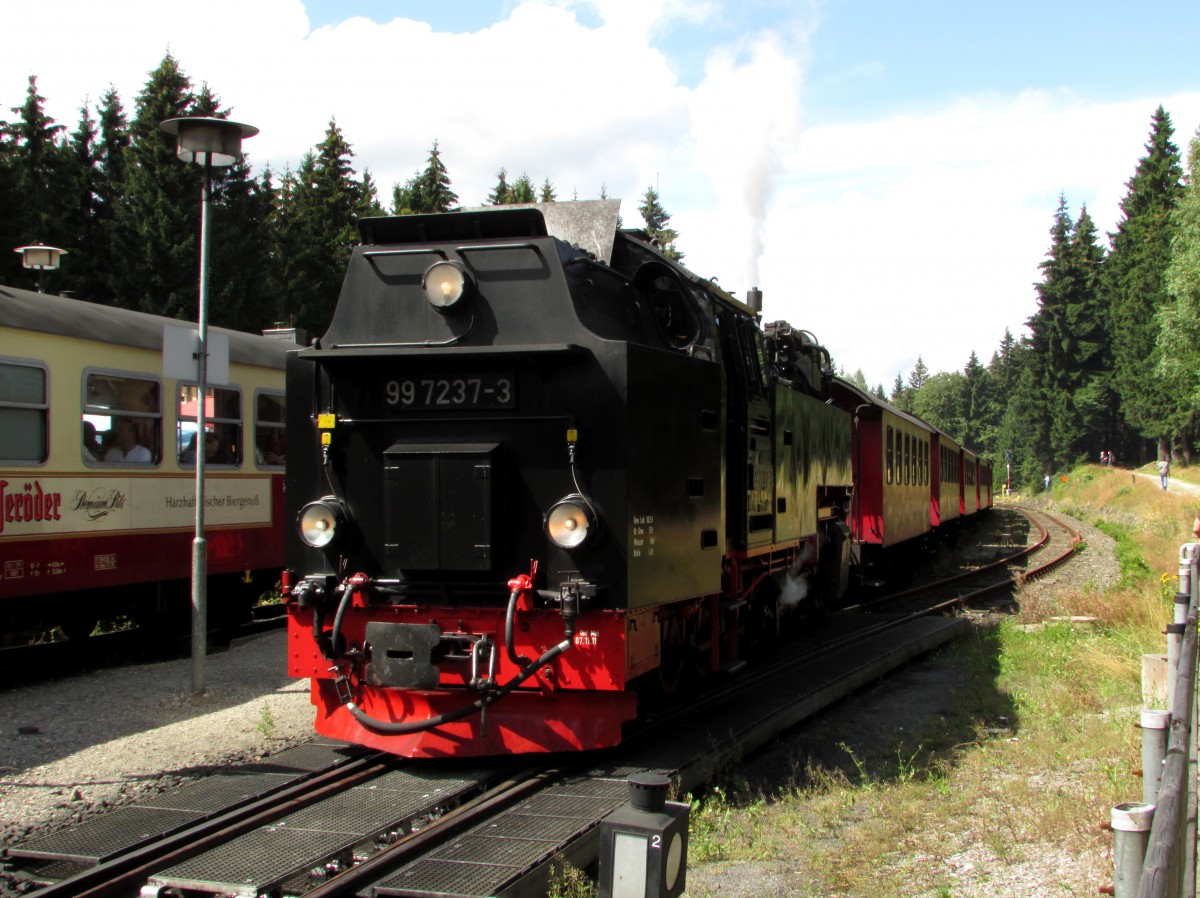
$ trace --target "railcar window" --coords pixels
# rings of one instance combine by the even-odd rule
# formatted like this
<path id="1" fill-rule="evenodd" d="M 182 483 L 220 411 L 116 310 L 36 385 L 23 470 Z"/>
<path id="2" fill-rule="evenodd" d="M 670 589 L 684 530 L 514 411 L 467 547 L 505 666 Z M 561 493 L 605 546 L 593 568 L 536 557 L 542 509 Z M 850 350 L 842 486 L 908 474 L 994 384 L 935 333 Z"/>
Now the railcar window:
<path id="1" fill-rule="evenodd" d="M 904 484 L 908 486 L 911 482 L 911 449 L 910 434 L 904 433 Z"/>
<path id="2" fill-rule="evenodd" d="M 240 391 L 231 388 L 205 387 L 205 413 L 206 422 L 204 442 L 205 465 L 236 466 L 242 461 L 242 423 Z M 178 416 L 176 444 L 180 465 L 194 465 L 197 457 L 197 415 L 199 390 L 197 385 L 180 383 L 178 391 Z"/>
<path id="3" fill-rule="evenodd" d="M 0 360 L 0 432 L 4 433 L 3 447 L 0 451 L 3 460 L 8 462 L 38 464 L 47 460 L 48 403 L 47 398 L 47 371 L 44 365 Z"/>
<path id="4" fill-rule="evenodd" d="M 159 380 L 130 375 L 85 371 L 85 393 L 82 420 L 85 444 L 83 451 L 85 461 L 129 465 L 150 465 L 160 463 L 162 456 L 161 389 Z M 93 428 L 94 433 L 93 443 L 86 445 Z"/>
<path id="5" fill-rule="evenodd" d="M 286 458 L 284 394 L 260 391 L 256 394 L 255 443 L 255 461 L 260 467 L 276 467 L 283 466 Z"/>
<path id="6" fill-rule="evenodd" d="M 894 458 L 893 445 L 893 428 L 888 425 L 886 440 L 886 480 L 889 485 L 893 483 Z"/>

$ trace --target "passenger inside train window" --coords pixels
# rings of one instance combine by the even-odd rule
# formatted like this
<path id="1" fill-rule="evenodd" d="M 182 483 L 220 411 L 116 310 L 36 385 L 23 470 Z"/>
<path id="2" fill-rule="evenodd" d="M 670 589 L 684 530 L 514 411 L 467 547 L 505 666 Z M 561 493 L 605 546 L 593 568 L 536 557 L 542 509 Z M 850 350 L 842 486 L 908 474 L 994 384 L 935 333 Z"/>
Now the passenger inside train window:
<path id="1" fill-rule="evenodd" d="M 260 456 L 259 463 L 267 465 L 285 465 L 286 457 L 285 432 L 283 428 L 270 428 L 268 429 L 260 429 L 258 443 Z"/>
<path id="2" fill-rule="evenodd" d="M 86 420 L 83 423 L 83 456 L 86 461 L 101 461 L 105 454 L 105 450 L 99 439 L 95 424 Z"/>
<path id="3" fill-rule="evenodd" d="M 153 459 L 150 449 L 141 444 L 137 424 L 131 417 L 120 417 L 115 420 L 112 433 L 114 444 L 104 455 L 104 462 L 153 463 Z"/>
<path id="4" fill-rule="evenodd" d="M 231 455 L 224 447 L 218 434 L 213 431 L 205 431 L 205 465 L 225 465 L 235 463 Z M 181 464 L 194 464 L 196 459 L 196 435 L 193 434 L 188 447 L 180 458 Z"/>

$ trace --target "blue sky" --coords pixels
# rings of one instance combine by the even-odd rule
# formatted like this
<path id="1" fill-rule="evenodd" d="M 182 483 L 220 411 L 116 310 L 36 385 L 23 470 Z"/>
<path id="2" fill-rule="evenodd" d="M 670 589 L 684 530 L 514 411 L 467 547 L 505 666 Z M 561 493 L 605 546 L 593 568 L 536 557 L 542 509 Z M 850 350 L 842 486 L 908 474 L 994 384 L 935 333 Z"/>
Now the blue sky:
<path id="1" fill-rule="evenodd" d="M 843 368 L 888 387 L 921 357 L 932 371 L 960 369 L 974 350 L 986 364 L 1007 328 L 1018 336 L 1036 307 L 1035 283 L 1060 193 L 1075 217 L 1085 203 L 1102 234 L 1116 227 L 1119 202 L 1147 139 L 1150 117 L 1161 102 L 1172 117 L 1181 151 L 1200 127 L 1200 67 L 1194 64 L 1200 3 L 1171 0 L 1154 5 L 1070 0 L 992 4 L 868 0 L 473 0 L 435 3 L 389 0 L 252 0 L 208 26 L 194 5 L 158 0 L 43 0 L 33 18 L 15 4 L 0 5 L 7 52 L 0 56 L 0 109 L 21 105 L 28 75 L 35 73 L 50 114 L 73 128 L 81 105 L 116 85 L 128 108 L 168 47 L 195 82 L 207 81 L 237 118 L 262 129 L 245 147 L 253 164 L 284 172 L 320 140 L 333 117 L 353 147 L 357 170 L 369 169 L 384 197 L 423 166 L 435 139 L 463 203 L 481 203 L 500 169 L 553 183 L 560 199 L 620 196 L 626 225 L 638 223 L 637 205 L 647 186 L 657 185 L 690 267 L 736 293 L 761 286 L 767 320 L 783 318 L 816 334 Z"/>

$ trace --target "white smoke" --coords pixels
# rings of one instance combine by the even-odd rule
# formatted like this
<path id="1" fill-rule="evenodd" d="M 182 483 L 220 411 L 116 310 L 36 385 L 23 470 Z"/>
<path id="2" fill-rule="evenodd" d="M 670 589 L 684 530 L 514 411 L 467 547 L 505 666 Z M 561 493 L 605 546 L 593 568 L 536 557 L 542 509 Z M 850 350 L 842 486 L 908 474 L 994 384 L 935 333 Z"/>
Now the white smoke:
<path id="1" fill-rule="evenodd" d="M 808 581 L 808 572 L 802 572 L 809 561 L 815 554 L 815 546 L 813 542 L 807 540 L 792 566 L 784 575 L 779 602 L 786 607 L 795 608 L 808 596 L 810 589 Z"/>
<path id="2" fill-rule="evenodd" d="M 789 570 L 785 574 L 779 602 L 789 608 L 795 608 L 808 596 L 809 588 L 806 576 L 802 574 L 794 574 Z"/>

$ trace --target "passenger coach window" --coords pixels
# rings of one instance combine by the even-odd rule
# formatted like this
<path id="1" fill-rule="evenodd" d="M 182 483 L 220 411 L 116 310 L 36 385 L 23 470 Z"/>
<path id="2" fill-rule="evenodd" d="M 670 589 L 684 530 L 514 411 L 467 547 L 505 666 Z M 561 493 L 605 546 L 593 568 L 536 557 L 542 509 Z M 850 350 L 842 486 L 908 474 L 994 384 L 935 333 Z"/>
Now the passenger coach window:
<path id="1" fill-rule="evenodd" d="M 0 361 L 0 430 L 4 435 L 3 446 L 0 450 L 0 457 L 9 462 L 37 464 L 47 459 L 47 431 L 48 413 L 46 368 L 40 364 L 26 364 L 13 361 Z"/>
<path id="2" fill-rule="evenodd" d="M 157 380 L 128 375 L 101 373 L 85 373 L 85 404 L 83 414 L 83 458 L 88 462 L 148 465 L 160 462 L 162 455 L 161 390 Z"/>
<path id="3" fill-rule="evenodd" d="M 263 392 L 256 395 L 255 444 L 255 460 L 258 465 L 270 467 L 284 465 L 286 456 L 285 431 L 285 413 L 284 394 Z"/>
<path id="4" fill-rule="evenodd" d="M 893 427 L 887 426 L 886 451 L 886 477 L 888 485 L 893 483 L 894 458 L 893 438 L 894 440 Z"/>
<path id="5" fill-rule="evenodd" d="M 207 387 L 205 395 L 205 427 L 204 448 L 206 465 L 232 466 L 240 464 L 242 457 L 242 435 L 241 394 L 238 390 L 215 387 Z M 176 446 L 180 463 L 184 465 L 194 465 L 197 457 L 197 429 L 198 385 L 180 384 L 178 394 L 178 416 Z"/>

